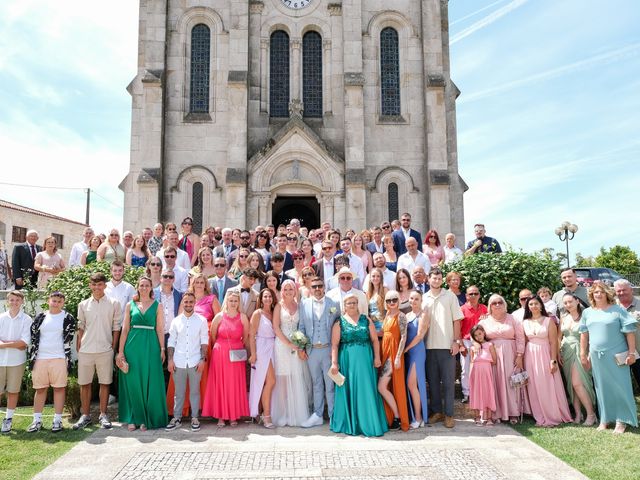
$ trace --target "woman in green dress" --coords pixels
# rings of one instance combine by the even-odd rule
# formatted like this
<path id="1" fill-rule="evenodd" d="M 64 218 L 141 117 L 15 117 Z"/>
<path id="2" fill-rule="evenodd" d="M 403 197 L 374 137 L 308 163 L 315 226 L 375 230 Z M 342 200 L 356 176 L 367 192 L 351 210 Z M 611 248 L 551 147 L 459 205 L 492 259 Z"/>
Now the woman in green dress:
<path id="1" fill-rule="evenodd" d="M 636 346 L 635 341 L 636 319 L 620 306 L 614 304 L 614 291 L 599 281 L 588 290 L 588 297 L 592 306 L 583 312 L 579 329 L 581 336 L 580 352 L 581 362 L 586 369 L 593 368 L 593 375 L 598 402 L 598 409 L 600 420 L 598 430 L 606 430 L 610 422 L 615 422 L 614 434 L 623 434 L 627 425 L 638 426 L 636 406 L 632 388 L 629 366 L 635 363 Z M 622 354 L 622 365 L 618 365 L 615 358 L 616 354 Z"/>
<path id="2" fill-rule="evenodd" d="M 97 261 L 97 251 L 102 243 L 102 239 L 98 235 L 92 237 L 89 244 L 89 249 L 82 254 L 80 262 L 83 266 L 93 263 Z"/>
<path id="3" fill-rule="evenodd" d="M 586 426 L 593 426 L 596 420 L 596 416 L 594 411 L 595 397 L 591 372 L 585 370 L 580 361 L 580 338 L 579 327 L 583 309 L 577 298 L 572 293 L 568 293 L 563 296 L 563 305 L 566 313 L 561 317 L 561 329 L 562 333 L 559 358 L 563 371 L 566 389 L 574 410 L 574 423 L 579 424 L 582 419 L 582 406 L 587 414 L 584 424 Z"/>
<path id="4" fill-rule="evenodd" d="M 153 297 L 152 282 L 148 277 L 142 276 L 138 282 L 137 293 L 126 309 L 119 346 L 117 364 L 120 368 L 119 377 L 119 419 L 124 424 L 128 424 L 129 431 L 134 431 L 139 425 L 142 432 L 148 428 L 160 428 L 166 426 L 168 417 L 165 396 L 165 386 L 162 366 L 165 357 L 163 311 Z M 123 366 L 125 371 L 128 364 L 127 374 L 123 370 Z"/>
<path id="5" fill-rule="evenodd" d="M 388 429 L 383 403 L 377 389 L 377 374 L 375 368 L 380 367 L 379 343 L 374 325 L 366 316 L 359 314 L 357 297 L 351 293 L 344 297 L 344 313 L 334 325 L 332 331 L 332 360 L 331 373 L 335 375 L 339 372 L 346 377 L 343 386 L 335 386 L 334 409 L 330 424 L 331 430 L 337 433 L 345 433 L 351 435 L 382 436 Z"/>

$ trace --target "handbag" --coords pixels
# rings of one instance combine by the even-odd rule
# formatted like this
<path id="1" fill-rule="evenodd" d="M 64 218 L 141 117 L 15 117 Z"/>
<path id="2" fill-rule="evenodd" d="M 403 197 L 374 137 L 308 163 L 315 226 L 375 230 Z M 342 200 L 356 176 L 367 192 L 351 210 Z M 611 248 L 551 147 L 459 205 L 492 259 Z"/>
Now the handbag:
<path id="1" fill-rule="evenodd" d="M 232 362 L 243 362 L 247 361 L 247 353 L 246 349 L 233 349 L 229 350 L 229 360 Z"/>
<path id="2" fill-rule="evenodd" d="M 528 385 L 529 379 L 529 375 L 527 371 L 522 369 L 515 369 L 510 377 L 510 384 L 512 388 L 516 388 L 523 387 Z"/>
<path id="3" fill-rule="evenodd" d="M 339 372 L 335 375 L 331 373 L 331 369 L 328 370 L 327 375 L 337 386 L 341 386 L 343 385 L 345 381 L 345 377 Z"/>
<path id="4" fill-rule="evenodd" d="M 123 372 L 121 373 L 127 374 L 129 370 L 129 365 L 127 361 L 123 359 L 119 362 L 118 363 L 118 368 Z"/>
<path id="5" fill-rule="evenodd" d="M 626 359 L 629 354 L 628 350 L 614 355 L 615 361 L 618 366 L 625 366 L 626 364 Z M 640 359 L 640 356 L 637 351 L 634 351 L 633 354 L 636 360 Z"/>

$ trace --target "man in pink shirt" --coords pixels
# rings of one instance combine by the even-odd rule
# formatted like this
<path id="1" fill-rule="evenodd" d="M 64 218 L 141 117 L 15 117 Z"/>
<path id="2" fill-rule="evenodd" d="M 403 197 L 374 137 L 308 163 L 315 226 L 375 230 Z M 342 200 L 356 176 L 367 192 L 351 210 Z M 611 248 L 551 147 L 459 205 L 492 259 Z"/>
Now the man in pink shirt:
<path id="1" fill-rule="evenodd" d="M 460 353 L 461 375 L 461 383 L 463 396 L 462 403 L 467 403 L 469 400 L 469 378 L 471 359 L 469 352 L 472 344 L 470 337 L 470 329 L 477 324 L 482 316 L 488 313 L 487 307 L 480 303 L 480 293 L 477 286 L 471 284 L 466 291 L 466 303 L 461 306 L 464 317 L 461 323 L 461 335 L 464 346 Z"/>

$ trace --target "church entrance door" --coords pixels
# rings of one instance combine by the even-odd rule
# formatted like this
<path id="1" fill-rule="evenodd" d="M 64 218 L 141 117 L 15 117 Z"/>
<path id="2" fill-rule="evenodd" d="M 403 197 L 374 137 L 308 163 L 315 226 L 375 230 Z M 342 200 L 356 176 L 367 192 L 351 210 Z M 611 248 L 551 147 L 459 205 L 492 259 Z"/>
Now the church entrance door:
<path id="1" fill-rule="evenodd" d="M 278 196 L 274 202 L 272 210 L 272 222 L 276 227 L 280 224 L 288 224 L 292 218 L 296 218 L 300 220 L 301 225 L 310 229 L 320 227 L 320 205 L 316 197 L 288 196 Z"/>

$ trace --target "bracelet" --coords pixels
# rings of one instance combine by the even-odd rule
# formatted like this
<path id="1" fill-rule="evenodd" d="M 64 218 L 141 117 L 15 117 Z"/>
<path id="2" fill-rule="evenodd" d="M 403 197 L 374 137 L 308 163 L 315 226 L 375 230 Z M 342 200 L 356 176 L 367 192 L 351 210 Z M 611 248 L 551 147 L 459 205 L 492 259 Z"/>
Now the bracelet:
<path id="1" fill-rule="evenodd" d="M 557 365 L 557 361 L 555 360 L 551 360 L 551 364 L 553 365 Z"/>

